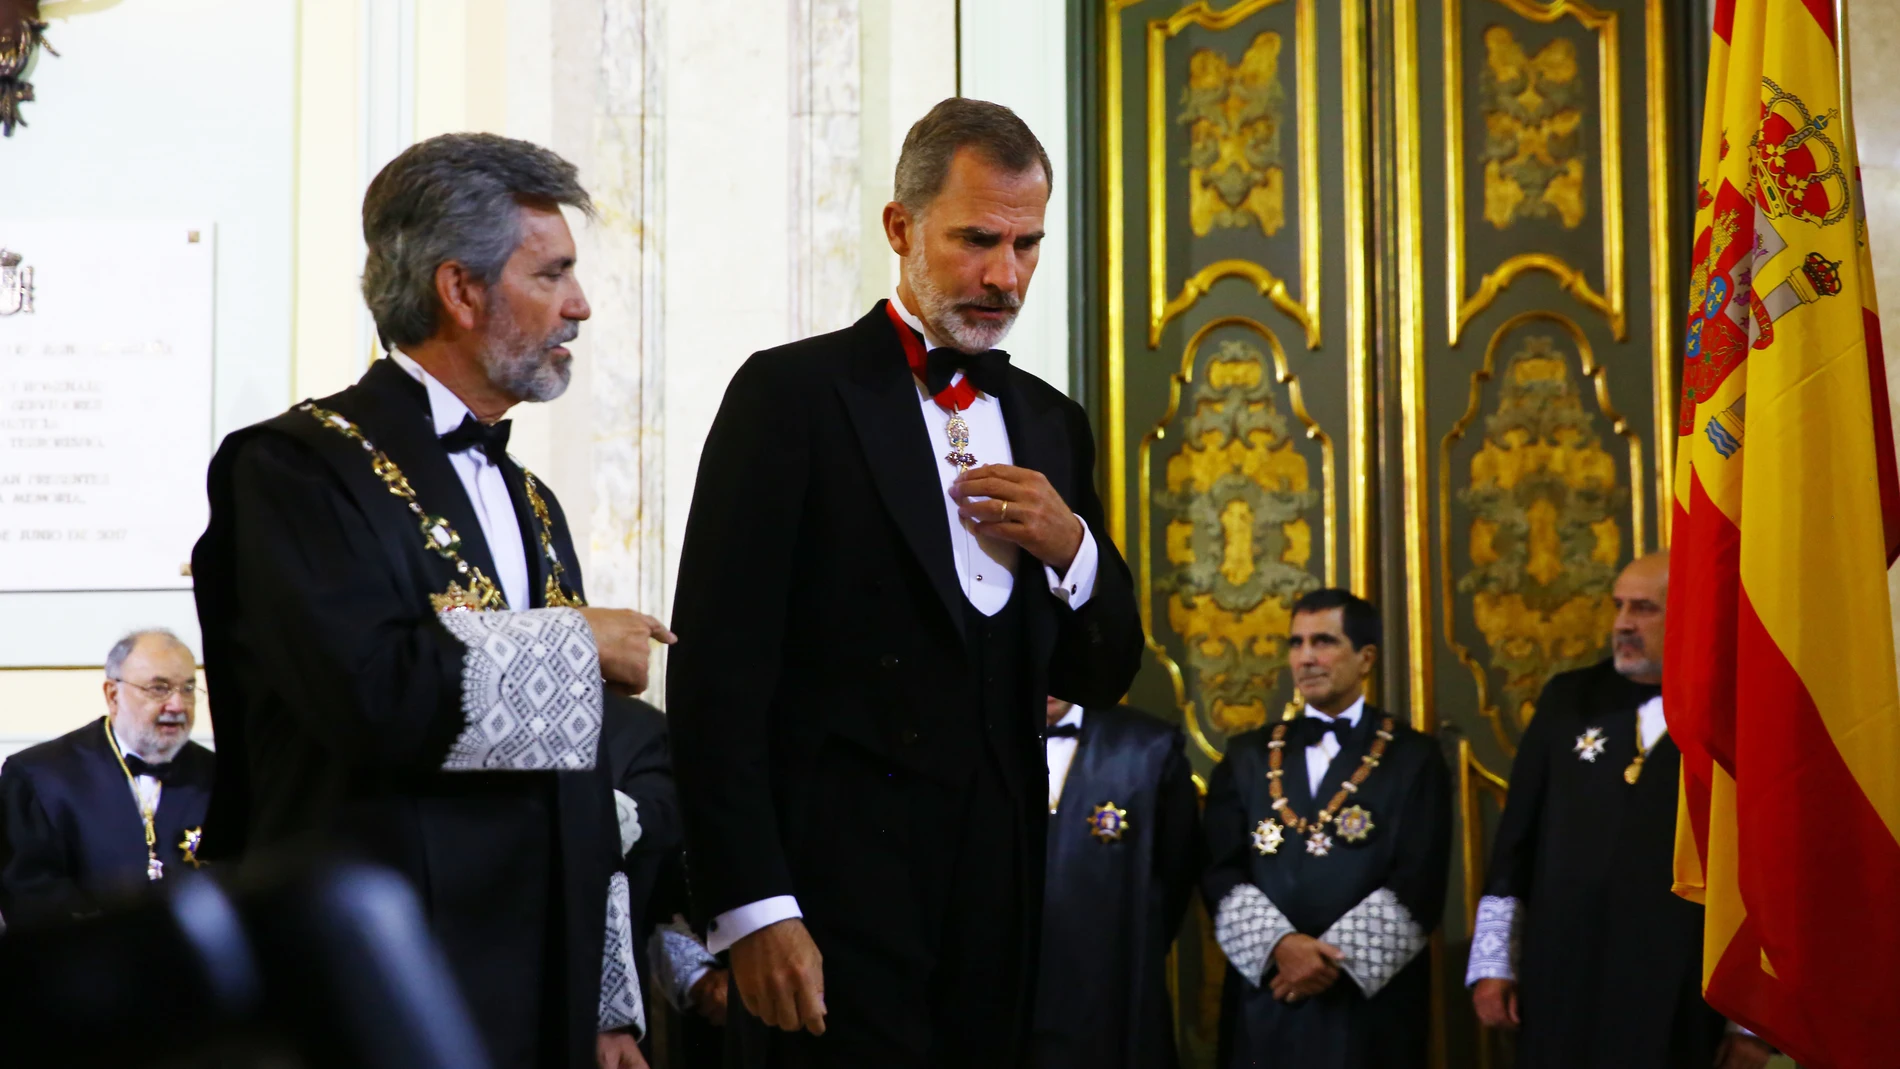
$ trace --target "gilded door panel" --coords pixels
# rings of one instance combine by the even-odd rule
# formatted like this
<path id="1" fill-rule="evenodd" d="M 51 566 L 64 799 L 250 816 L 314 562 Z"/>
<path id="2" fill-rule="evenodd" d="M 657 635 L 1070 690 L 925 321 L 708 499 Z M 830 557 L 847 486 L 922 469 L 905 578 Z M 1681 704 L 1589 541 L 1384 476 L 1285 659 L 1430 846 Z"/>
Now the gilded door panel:
<path id="1" fill-rule="evenodd" d="M 1322 585 L 1363 582 L 1367 567 L 1368 385 L 1363 26 L 1357 1 L 1241 0 L 1222 6 L 1173 0 L 1107 0 L 1103 157 L 1105 281 L 1104 437 L 1111 533 L 1136 568 L 1150 655 L 1129 699 L 1139 707 L 1180 716 L 1202 774 L 1218 759 L 1229 736 L 1278 718 L 1292 693 L 1282 670 L 1288 609 L 1299 594 Z"/>

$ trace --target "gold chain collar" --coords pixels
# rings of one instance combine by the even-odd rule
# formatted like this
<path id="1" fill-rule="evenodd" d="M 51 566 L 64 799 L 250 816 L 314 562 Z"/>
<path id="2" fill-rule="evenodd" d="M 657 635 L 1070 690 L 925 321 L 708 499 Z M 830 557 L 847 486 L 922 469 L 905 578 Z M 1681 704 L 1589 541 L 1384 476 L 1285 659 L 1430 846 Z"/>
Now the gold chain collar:
<path id="1" fill-rule="evenodd" d="M 397 464 L 371 442 L 350 419 L 307 401 L 297 408 L 315 418 L 320 424 L 358 443 L 370 455 L 372 469 L 392 494 L 402 501 L 418 521 L 425 545 L 451 563 L 468 584 L 465 588 L 460 580 L 451 580 L 446 592 L 429 596 L 434 611 L 499 611 L 508 607 L 498 585 L 460 556 L 461 539 L 446 517 L 430 514 L 421 507 L 412 486 Z M 551 543 L 551 515 L 538 490 L 536 479 L 523 468 L 526 493 L 537 524 L 540 544 L 551 565 L 543 596 L 548 607 L 584 607 L 585 601 L 561 585 L 564 569 Z"/>
<path id="2" fill-rule="evenodd" d="M 1323 832 L 1326 825 L 1331 824 L 1348 797 L 1357 793 L 1374 768 L 1380 764 L 1387 745 L 1392 738 L 1393 718 L 1387 715 L 1376 733 L 1375 741 L 1350 778 L 1344 781 L 1326 806 L 1311 823 L 1295 812 L 1282 787 L 1285 738 L 1291 722 L 1283 722 L 1275 727 L 1269 746 L 1270 753 L 1268 777 L 1271 807 L 1279 812 L 1281 822 L 1297 834 L 1307 834 L 1309 830 Z"/>

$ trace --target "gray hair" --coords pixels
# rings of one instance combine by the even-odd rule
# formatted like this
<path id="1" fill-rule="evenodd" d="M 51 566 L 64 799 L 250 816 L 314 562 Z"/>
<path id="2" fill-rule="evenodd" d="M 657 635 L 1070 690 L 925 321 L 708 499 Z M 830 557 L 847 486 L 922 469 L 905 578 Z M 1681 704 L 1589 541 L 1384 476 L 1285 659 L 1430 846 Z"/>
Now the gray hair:
<path id="1" fill-rule="evenodd" d="M 109 651 L 105 659 L 104 672 L 107 679 L 120 680 L 124 663 L 136 647 L 141 639 L 152 636 L 162 637 L 189 651 L 189 646 L 173 632 L 164 628 L 147 628 L 130 632 L 116 642 Z"/>
<path id="2" fill-rule="evenodd" d="M 905 139 L 894 173 L 894 199 L 914 214 L 920 214 L 941 190 L 956 152 L 967 147 L 976 149 L 990 162 L 1018 175 L 1039 164 L 1049 188 L 1053 190 L 1053 169 L 1047 152 L 1029 127 L 1008 107 L 985 101 L 953 96 L 940 102 L 912 126 Z"/>
<path id="3" fill-rule="evenodd" d="M 592 217 L 594 205 L 579 181 L 576 167 L 554 152 L 528 142 L 481 132 L 438 135 L 409 147 L 384 167 L 368 186 L 362 212 L 367 255 L 362 281 L 362 291 L 385 346 L 416 345 L 435 334 L 440 307 L 435 287 L 436 268 L 445 263 L 457 262 L 487 285 L 493 285 L 521 241 L 520 205 L 569 205 Z"/>

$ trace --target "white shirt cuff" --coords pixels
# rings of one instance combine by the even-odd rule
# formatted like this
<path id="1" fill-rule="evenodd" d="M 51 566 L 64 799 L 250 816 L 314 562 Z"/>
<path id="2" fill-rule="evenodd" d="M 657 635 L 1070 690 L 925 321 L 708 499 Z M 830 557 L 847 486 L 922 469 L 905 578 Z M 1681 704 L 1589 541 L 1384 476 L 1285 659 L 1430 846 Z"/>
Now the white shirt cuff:
<path id="1" fill-rule="evenodd" d="M 1065 575 L 1059 576 L 1052 567 L 1045 565 L 1045 573 L 1051 592 L 1073 610 L 1079 610 L 1092 596 L 1099 558 L 1096 542 L 1085 521 L 1078 518 L 1083 526 L 1083 539 Z"/>
<path id="2" fill-rule="evenodd" d="M 1483 979 L 1516 980 L 1521 902 L 1517 897 L 1487 895 L 1481 898 L 1476 913 L 1465 983 L 1468 989 Z"/>
<path id="3" fill-rule="evenodd" d="M 722 953 L 738 941 L 763 928 L 787 919 L 802 918 L 802 912 L 794 896 L 785 895 L 772 897 L 730 910 L 715 917 L 710 924 L 706 943 L 708 950 L 714 954 Z"/>

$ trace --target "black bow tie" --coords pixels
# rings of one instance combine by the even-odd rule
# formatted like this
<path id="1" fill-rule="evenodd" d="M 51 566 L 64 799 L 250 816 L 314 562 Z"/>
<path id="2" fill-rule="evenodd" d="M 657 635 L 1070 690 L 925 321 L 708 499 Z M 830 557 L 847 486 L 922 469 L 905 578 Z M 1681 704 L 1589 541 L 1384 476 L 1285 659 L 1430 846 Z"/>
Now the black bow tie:
<path id="1" fill-rule="evenodd" d="M 933 397 L 949 387 L 956 371 L 962 371 L 975 388 L 993 397 L 998 396 L 1006 384 L 1010 356 L 1006 351 L 994 349 L 975 354 L 969 354 L 950 347 L 942 347 L 929 352 L 926 359 L 926 385 Z"/>
<path id="2" fill-rule="evenodd" d="M 1058 724 L 1047 729 L 1047 737 L 1052 738 L 1078 738 L 1082 727 L 1078 724 Z"/>
<path id="3" fill-rule="evenodd" d="M 1308 745 L 1317 745 L 1328 735 L 1332 735 L 1336 743 L 1343 746 L 1347 736 L 1354 728 L 1354 724 L 1341 718 L 1326 720 L 1319 717 L 1309 716 L 1305 718 L 1313 726 L 1309 727 L 1310 737 Z"/>
<path id="4" fill-rule="evenodd" d="M 461 424 L 448 433 L 440 436 L 439 441 L 448 452 L 457 453 L 472 449 L 480 449 L 492 463 L 500 466 L 505 455 L 510 435 L 511 420 L 502 420 L 492 425 L 481 422 L 471 414 L 465 416 Z"/>
<path id="5" fill-rule="evenodd" d="M 127 769 L 133 776 L 149 776 L 161 782 L 167 779 L 173 767 L 172 763 L 152 764 L 133 754 L 127 753 L 122 756 Z"/>

